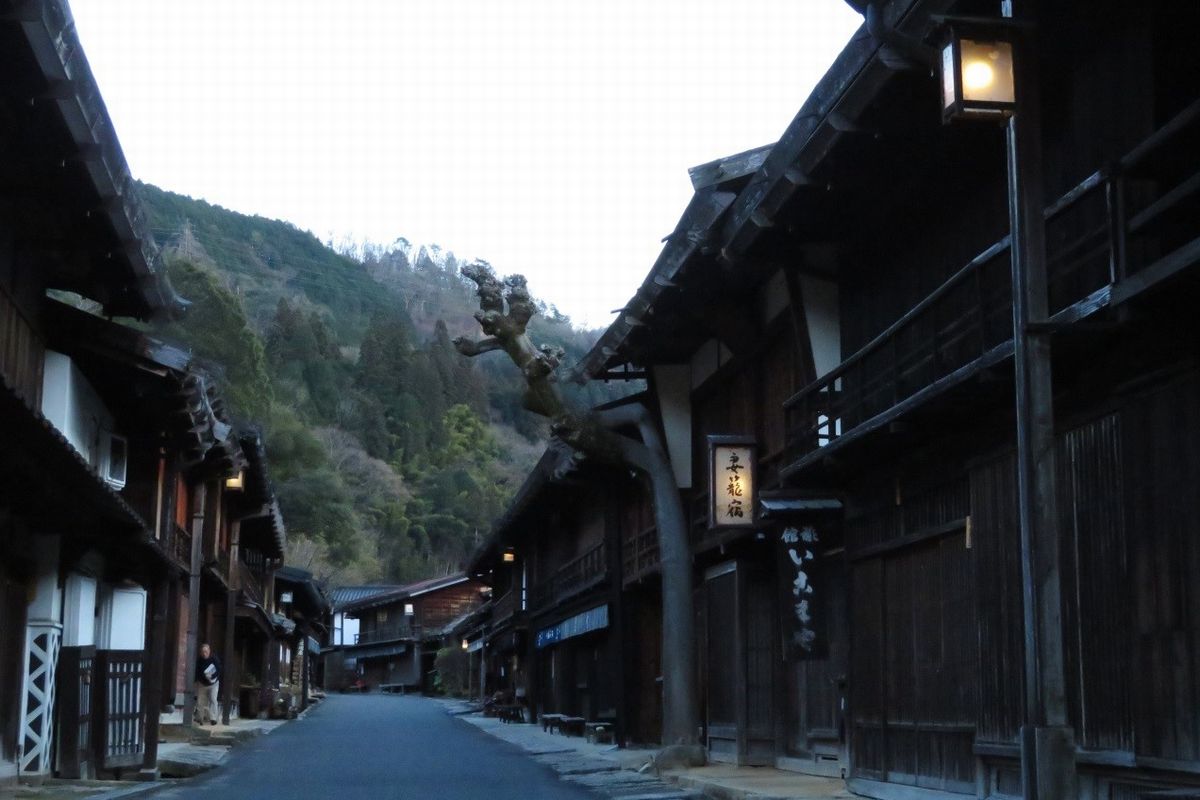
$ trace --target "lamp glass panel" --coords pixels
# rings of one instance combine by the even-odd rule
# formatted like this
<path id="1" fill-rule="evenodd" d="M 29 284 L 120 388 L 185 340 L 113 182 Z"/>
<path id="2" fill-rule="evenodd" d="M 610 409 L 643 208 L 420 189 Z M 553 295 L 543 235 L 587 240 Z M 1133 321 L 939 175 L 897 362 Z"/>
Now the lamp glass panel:
<path id="1" fill-rule="evenodd" d="M 954 45 L 952 41 L 946 45 L 942 52 L 942 82 L 943 110 L 952 107 L 956 101 L 956 87 L 957 71 L 955 63 Z"/>
<path id="2" fill-rule="evenodd" d="M 1011 104 L 1015 102 L 1015 94 L 1013 72 L 1013 54 L 1011 42 L 997 41 L 992 42 L 961 39 L 960 44 L 960 68 L 964 103 L 981 102 Z"/>

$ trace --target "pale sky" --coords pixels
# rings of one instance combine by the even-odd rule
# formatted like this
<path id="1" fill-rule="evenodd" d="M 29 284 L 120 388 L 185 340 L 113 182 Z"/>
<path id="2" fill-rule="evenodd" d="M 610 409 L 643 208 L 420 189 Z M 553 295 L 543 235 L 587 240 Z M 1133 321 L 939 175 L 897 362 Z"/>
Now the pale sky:
<path id="1" fill-rule="evenodd" d="M 485 257 L 502 273 L 524 272 L 535 295 L 590 326 L 606 326 L 639 286 L 691 196 L 688 167 L 775 141 L 862 20 L 841 0 L 573 0 L 73 0 L 72 7 L 83 44 L 136 178 L 239 211 L 284 219 L 326 240 L 351 236 L 385 244 L 402 236 L 415 243 L 438 243 L 462 258 Z"/>

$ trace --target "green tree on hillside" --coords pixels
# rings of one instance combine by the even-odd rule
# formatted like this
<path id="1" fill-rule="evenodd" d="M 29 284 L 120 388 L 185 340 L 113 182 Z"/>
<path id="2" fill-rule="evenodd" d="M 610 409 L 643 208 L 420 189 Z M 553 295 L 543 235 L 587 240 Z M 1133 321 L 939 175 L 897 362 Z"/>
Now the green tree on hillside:
<path id="1" fill-rule="evenodd" d="M 165 332 L 173 338 L 181 339 L 202 362 L 211 365 L 224 376 L 224 393 L 235 415 L 248 419 L 264 419 L 269 409 L 273 393 L 262 342 L 249 324 L 238 298 L 223 287 L 212 273 L 189 261 L 174 258 L 168 265 L 170 278 L 177 291 L 192 302 L 192 307 L 181 321 L 173 323 Z"/>

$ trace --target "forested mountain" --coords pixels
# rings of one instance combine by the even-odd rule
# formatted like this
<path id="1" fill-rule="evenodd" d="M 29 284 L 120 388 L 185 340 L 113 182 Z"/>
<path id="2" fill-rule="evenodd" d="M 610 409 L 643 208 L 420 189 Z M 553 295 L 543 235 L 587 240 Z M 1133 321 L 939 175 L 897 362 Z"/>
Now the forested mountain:
<path id="1" fill-rule="evenodd" d="M 456 256 L 433 246 L 414 248 L 402 239 L 393 245 L 332 249 L 289 223 L 244 215 L 143 184 L 142 197 L 177 291 L 193 304 L 183 321 L 163 325 L 154 333 L 188 347 L 221 378 L 227 397 L 238 419 L 260 423 L 266 434 L 269 464 L 289 530 L 289 561 L 337 582 L 413 580 L 454 570 L 499 514 L 546 444 L 544 423 L 519 407 L 524 384 L 504 357 L 466 359 L 450 343 L 455 335 L 478 335 L 473 287 L 459 276 Z M 550 305 L 530 325 L 535 341 L 563 346 L 569 364 L 583 355 L 599 333 L 576 329 Z M 582 403 L 594 404 L 614 397 L 615 388 L 563 386 Z"/>

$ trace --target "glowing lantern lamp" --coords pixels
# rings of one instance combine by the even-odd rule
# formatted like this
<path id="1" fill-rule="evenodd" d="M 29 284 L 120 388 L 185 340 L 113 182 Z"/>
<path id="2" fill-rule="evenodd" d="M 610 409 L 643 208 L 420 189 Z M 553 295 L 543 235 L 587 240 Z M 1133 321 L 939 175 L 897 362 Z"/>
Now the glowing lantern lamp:
<path id="1" fill-rule="evenodd" d="M 244 472 L 239 471 L 236 476 L 229 477 L 225 481 L 225 488 L 231 490 L 242 490 L 244 487 Z"/>
<path id="2" fill-rule="evenodd" d="M 709 514 L 710 528 L 754 526 L 756 522 L 756 477 L 757 447 L 754 438 L 730 436 L 709 436 L 710 505 Z"/>
<path id="3" fill-rule="evenodd" d="M 511 548 L 506 550 L 502 554 L 502 561 L 505 563 L 515 563 L 515 552 Z"/>
<path id="4" fill-rule="evenodd" d="M 989 119 L 1003 121 L 1013 114 L 1016 102 L 1013 69 L 1013 41 L 999 36 L 995 30 L 980 33 L 966 32 L 959 28 L 952 28 L 948 39 L 941 52 L 942 105 L 943 121 L 947 123 L 957 119 Z"/>

